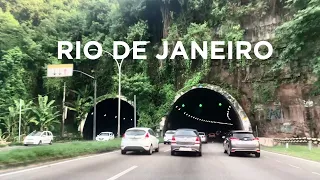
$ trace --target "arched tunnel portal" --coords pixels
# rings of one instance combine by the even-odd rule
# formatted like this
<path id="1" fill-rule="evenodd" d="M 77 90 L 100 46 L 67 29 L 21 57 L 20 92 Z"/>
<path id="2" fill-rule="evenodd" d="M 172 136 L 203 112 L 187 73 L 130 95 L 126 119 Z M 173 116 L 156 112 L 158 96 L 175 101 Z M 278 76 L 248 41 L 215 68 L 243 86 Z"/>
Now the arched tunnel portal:
<path id="1" fill-rule="evenodd" d="M 164 132 L 167 130 L 174 130 L 180 128 L 193 128 L 198 130 L 199 132 L 214 133 L 218 131 L 222 132 L 226 132 L 230 130 L 245 130 L 252 131 L 251 125 L 249 120 L 242 108 L 236 100 L 227 92 L 218 86 L 212 85 L 200 85 L 197 86 L 186 88 L 179 91 L 172 106 L 172 108 L 168 115 L 167 115 L 163 130 Z"/>
<path id="2" fill-rule="evenodd" d="M 118 119 L 118 98 L 107 98 L 97 103 L 96 108 L 96 136 L 101 132 L 113 132 L 115 136 L 117 135 Z M 121 136 L 128 128 L 134 127 L 134 107 L 132 103 L 121 97 L 121 103 L 120 128 L 120 132 Z M 90 140 L 93 138 L 93 116 L 94 108 L 92 107 L 84 123 L 83 130 L 83 138 Z M 138 113 L 136 117 L 138 125 L 139 115 L 138 117 Z"/>

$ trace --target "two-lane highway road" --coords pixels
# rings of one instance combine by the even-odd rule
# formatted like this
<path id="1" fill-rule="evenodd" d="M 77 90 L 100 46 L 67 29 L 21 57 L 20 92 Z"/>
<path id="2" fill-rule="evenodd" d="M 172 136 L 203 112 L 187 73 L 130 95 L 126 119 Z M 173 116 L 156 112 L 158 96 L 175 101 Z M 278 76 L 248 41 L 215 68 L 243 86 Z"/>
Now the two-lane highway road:
<path id="1" fill-rule="evenodd" d="M 130 180 L 134 179 L 145 180 L 244 180 L 288 180 L 315 180 L 320 179 L 320 163 L 308 161 L 263 151 L 260 158 L 245 156 L 237 156 L 231 157 L 223 153 L 223 149 L 221 144 L 210 144 L 203 144 L 203 156 L 199 157 L 186 154 L 175 156 L 170 156 L 170 145 L 161 145 L 159 152 L 152 155 L 134 154 L 121 155 L 119 151 L 59 162 L 53 164 L 15 171 L 3 172 L 0 176 L 0 180 L 15 180 L 19 179 L 28 180 L 58 180 L 117 180 Z"/>

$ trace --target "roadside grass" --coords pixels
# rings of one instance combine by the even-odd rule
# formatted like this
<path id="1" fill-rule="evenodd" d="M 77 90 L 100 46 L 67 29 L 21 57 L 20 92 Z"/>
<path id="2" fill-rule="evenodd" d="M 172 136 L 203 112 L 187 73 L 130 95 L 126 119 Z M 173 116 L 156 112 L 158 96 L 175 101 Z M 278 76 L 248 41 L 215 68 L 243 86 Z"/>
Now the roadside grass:
<path id="1" fill-rule="evenodd" d="M 283 145 L 280 146 L 268 147 L 263 146 L 262 149 L 267 151 L 281 153 L 279 154 L 284 154 L 301 158 L 315 161 L 320 162 L 320 148 L 318 147 L 314 147 L 310 150 L 309 151 L 308 146 L 294 145 L 289 145 L 289 147 L 288 149 Z"/>
<path id="2" fill-rule="evenodd" d="M 67 158 L 90 154 L 101 153 L 116 150 L 120 148 L 121 139 L 116 138 L 116 139 L 104 142 L 92 141 L 81 141 L 64 143 L 58 144 L 38 146 L 30 147 L 23 149 L 15 149 L 13 150 L 0 152 L 0 169 L 17 166 L 49 161 Z"/>

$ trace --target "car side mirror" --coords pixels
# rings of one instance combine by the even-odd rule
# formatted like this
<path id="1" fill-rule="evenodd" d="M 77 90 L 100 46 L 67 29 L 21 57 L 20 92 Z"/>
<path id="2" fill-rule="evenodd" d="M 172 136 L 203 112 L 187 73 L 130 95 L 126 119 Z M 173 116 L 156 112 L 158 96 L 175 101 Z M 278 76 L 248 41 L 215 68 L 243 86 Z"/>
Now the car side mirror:
<path id="1" fill-rule="evenodd" d="M 222 136 L 222 139 L 225 139 L 225 136 Z"/>

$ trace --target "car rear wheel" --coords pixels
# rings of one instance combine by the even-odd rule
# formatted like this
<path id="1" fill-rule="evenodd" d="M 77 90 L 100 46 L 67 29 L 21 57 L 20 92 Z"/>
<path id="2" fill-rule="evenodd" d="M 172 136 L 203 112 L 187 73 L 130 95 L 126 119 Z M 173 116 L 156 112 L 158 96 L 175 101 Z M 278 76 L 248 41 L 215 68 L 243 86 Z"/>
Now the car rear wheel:
<path id="1" fill-rule="evenodd" d="M 38 144 L 39 145 L 43 144 L 42 143 L 41 139 Z"/>
<path id="2" fill-rule="evenodd" d="M 156 148 L 155 152 L 159 152 L 159 148 L 160 148 L 158 143 L 158 148 Z"/>
<path id="3" fill-rule="evenodd" d="M 224 149 L 224 153 L 227 153 L 226 149 L 225 151 Z"/>
<path id="4" fill-rule="evenodd" d="M 202 152 L 198 152 L 198 154 L 197 152 L 198 156 L 202 157 L 200 156 L 202 156 Z"/>
<path id="5" fill-rule="evenodd" d="M 49 145 L 52 145 L 52 141 L 50 141 Z"/>
<path id="6" fill-rule="evenodd" d="M 121 150 L 121 154 L 126 154 L 126 151 L 125 150 Z"/>
<path id="7" fill-rule="evenodd" d="M 231 147 L 229 147 L 227 153 L 229 156 L 233 156 L 234 154 L 235 153 L 231 152 Z"/>
<path id="8" fill-rule="evenodd" d="M 153 151 L 153 146 L 151 144 L 149 151 L 148 150 L 148 155 L 152 155 Z"/>
<path id="9" fill-rule="evenodd" d="M 260 153 L 255 153 L 255 157 L 259 158 L 260 157 Z"/>
<path id="10" fill-rule="evenodd" d="M 173 151 L 171 151 L 171 155 L 174 156 L 176 153 Z"/>

